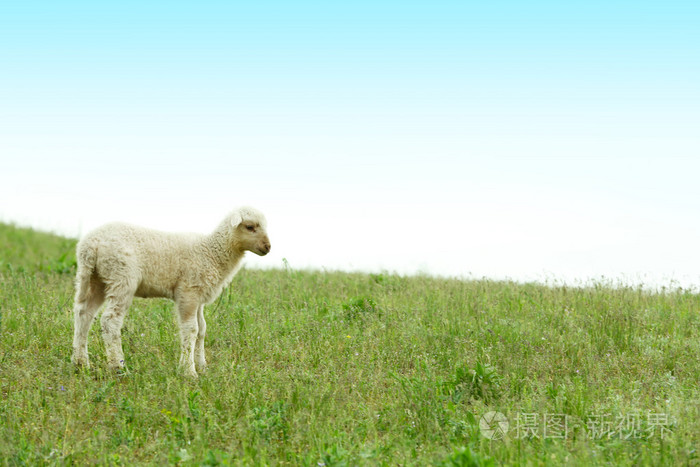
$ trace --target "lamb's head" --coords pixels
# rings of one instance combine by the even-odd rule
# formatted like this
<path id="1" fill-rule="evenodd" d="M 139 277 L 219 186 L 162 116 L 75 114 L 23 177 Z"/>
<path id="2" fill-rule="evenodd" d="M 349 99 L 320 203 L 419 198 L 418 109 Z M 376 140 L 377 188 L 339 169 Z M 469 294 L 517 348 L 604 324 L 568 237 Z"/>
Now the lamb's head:
<path id="1" fill-rule="evenodd" d="M 231 227 L 234 229 L 237 247 L 243 250 L 250 251 L 258 255 L 263 256 L 270 252 L 271 246 L 267 231 L 267 223 L 263 214 L 259 211 L 250 207 L 243 207 L 232 212 L 229 218 Z"/>

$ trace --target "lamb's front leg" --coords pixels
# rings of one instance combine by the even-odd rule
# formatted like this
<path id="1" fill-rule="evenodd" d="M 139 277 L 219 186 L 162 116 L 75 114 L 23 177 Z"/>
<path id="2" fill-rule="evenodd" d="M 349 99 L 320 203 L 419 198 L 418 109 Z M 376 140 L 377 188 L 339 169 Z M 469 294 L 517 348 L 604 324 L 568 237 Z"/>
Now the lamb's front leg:
<path id="1" fill-rule="evenodd" d="M 206 323 L 203 314 L 204 305 L 200 305 L 197 311 L 198 332 L 195 347 L 195 363 L 197 371 L 201 373 L 205 371 L 207 365 L 205 356 L 204 343 L 206 331 Z"/>
<path id="2" fill-rule="evenodd" d="M 194 362 L 194 354 L 198 331 L 197 312 L 200 306 L 198 302 L 185 299 L 179 299 L 177 305 L 180 325 L 181 347 L 181 354 L 179 364 L 182 371 L 188 376 L 196 378 L 197 374 Z"/>

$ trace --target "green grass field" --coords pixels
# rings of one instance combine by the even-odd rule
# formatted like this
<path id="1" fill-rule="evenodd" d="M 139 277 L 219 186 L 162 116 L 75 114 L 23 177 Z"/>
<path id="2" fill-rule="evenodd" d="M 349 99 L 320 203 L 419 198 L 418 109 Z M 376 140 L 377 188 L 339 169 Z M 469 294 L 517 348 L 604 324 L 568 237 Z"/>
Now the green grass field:
<path id="1" fill-rule="evenodd" d="M 75 241 L 2 224 L 0 236 L 0 465 L 140 464 L 243 465 L 692 465 L 700 465 L 700 295 L 684 290 L 647 291 L 601 284 L 578 288 L 482 280 L 464 281 L 382 274 L 357 274 L 297 271 L 287 267 L 276 270 L 242 270 L 218 300 L 206 309 L 208 372 L 195 381 L 180 377 L 176 368 L 180 344 L 170 301 L 135 299 L 122 333 L 128 371 L 124 377 L 108 373 L 97 322 L 90 335 L 91 370 L 77 373 L 70 363 Z"/>

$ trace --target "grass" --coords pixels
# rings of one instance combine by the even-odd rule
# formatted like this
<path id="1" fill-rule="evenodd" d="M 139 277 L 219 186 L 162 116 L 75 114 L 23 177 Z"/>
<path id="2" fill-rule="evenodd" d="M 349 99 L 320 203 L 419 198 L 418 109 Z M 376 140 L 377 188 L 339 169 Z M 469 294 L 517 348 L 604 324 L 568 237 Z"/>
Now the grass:
<path id="1" fill-rule="evenodd" d="M 97 324 L 90 334 L 91 371 L 75 372 L 70 362 L 75 241 L 0 224 L 0 465 L 141 464 L 224 465 L 571 465 L 697 465 L 700 461 L 696 449 L 700 442 L 700 296 L 684 289 L 657 292 L 599 284 L 576 288 L 484 280 L 466 281 L 378 274 L 356 274 L 277 270 L 243 270 L 216 303 L 206 308 L 208 372 L 195 382 L 177 374 L 178 338 L 170 301 L 136 299 L 122 331 L 129 374 L 120 378 L 107 372 Z M 478 425 L 487 412 L 503 413 L 510 426 L 502 439 L 488 439 Z"/>

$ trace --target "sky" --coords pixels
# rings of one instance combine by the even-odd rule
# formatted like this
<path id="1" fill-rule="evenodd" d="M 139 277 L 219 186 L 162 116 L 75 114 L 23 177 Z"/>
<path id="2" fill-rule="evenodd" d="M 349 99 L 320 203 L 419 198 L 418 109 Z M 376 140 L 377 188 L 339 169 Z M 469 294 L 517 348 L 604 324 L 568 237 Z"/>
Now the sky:
<path id="1" fill-rule="evenodd" d="M 700 286 L 700 25 L 700 3 L 688 1 L 449 1 L 261 2 L 214 1 L 85 2 L 29 1 L 0 3 L 0 219 L 76 237 L 107 221 L 122 220 L 161 229 L 209 232 L 232 207 L 256 205 L 267 215 L 273 248 L 266 258 L 249 257 L 252 267 L 315 268 L 571 283 L 603 278 L 630 284 Z"/>

